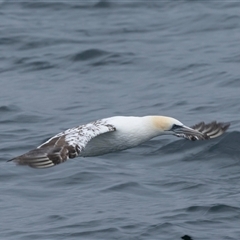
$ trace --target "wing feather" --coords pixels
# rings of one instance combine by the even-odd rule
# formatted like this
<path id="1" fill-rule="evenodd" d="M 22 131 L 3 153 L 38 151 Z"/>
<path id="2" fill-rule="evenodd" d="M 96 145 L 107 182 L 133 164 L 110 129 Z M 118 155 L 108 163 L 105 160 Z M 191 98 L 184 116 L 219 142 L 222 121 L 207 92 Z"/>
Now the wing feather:
<path id="1" fill-rule="evenodd" d="M 116 131 L 116 128 L 112 125 L 108 124 L 103 121 L 99 120 L 94 122 L 74 128 L 69 129 L 54 136 L 39 146 L 37 148 L 17 157 L 8 161 L 13 161 L 20 165 L 27 165 L 34 168 L 46 168 L 54 166 L 63 162 L 71 158 L 77 157 L 91 139 L 101 134 L 108 132 Z"/>
<path id="2" fill-rule="evenodd" d="M 215 138 L 221 135 L 229 128 L 230 124 L 231 123 L 218 122 L 214 121 L 212 122 L 207 124 L 203 122 L 201 122 L 191 127 L 191 128 L 200 132 L 204 134 L 205 137 L 203 138 L 198 138 L 194 136 L 185 134 L 187 135 L 183 136 L 187 139 L 192 140 L 202 140 Z"/>

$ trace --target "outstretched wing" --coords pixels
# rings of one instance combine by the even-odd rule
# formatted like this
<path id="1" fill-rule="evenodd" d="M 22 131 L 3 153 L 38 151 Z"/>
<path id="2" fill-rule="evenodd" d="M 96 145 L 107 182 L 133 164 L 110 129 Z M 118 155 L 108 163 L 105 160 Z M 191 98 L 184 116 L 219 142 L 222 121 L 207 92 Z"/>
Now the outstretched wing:
<path id="1" fill-rule="evenodd" d="M 197 140 L 204 140 L 208 139 L 215 138 L 221 135 L 229 128 L 230 124 L 231 123 L 223 123 L 214 121 L 206 125 L 204 122 L 201 122 L 191 127 L 191 128 L 200 132 L 203 133 L 203 138 L 199 138 L 195 136 L 189 135 L 185 135 L 184 138 L 194 141 Z"/>
<path id="2" fill-rule="evenodd" d="M 115 127 L 104 122 L 100 120 L 84 125 L 75 128 L 69 129 L 54 136 L 44 143 L 35 149 L 28 152 L 22 155 L 8 161 L 13 161 L 20 165 L 28 165 L 34 168 L 47 168 L 63 162 L 71 158 L 76 158 L 85 147 L 90 140 L 99 135 L 107 132 L 116 131 Z"/>

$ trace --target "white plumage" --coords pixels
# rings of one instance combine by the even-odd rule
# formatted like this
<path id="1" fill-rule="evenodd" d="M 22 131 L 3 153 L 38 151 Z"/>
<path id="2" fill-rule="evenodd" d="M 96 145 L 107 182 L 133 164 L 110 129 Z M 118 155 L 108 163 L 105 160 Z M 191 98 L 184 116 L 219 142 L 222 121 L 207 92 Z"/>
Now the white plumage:
<path id="1" fill-rule="evenodd" d="M 230 124 L 213 122 L 209 124 L 206 124 L 202 122 L 190 128 L 184 125 L 176 119 L 170 117 L 158 116 L 132 117 L 117 116 L 99 120 L 73 128 L 69 129 L 54 136 L 44 143 L 39 146 L 35 149 L 10 160 L 22 165 L 28 165 L 35 168 L 47 168 L 63 162 L 70 158 L 81 156 L 85 157 L 101 155 L 134 147 L 157 136 L 169 134 L 185 138 L 191 140 L 203 140 L 220 136 L 220 135 L 226 131 Z"/>

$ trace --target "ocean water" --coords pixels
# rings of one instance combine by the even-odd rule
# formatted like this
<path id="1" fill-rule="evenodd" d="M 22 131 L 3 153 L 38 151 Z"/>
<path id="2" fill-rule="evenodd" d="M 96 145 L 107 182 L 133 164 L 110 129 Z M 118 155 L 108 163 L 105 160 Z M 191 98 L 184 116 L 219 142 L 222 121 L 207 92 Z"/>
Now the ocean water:
<path id="1" fill-rule="evenodd" d="M 240 55 L 239 51 L 240 31 L 240 4 L 236 1 L 115 1 L 1 1 L 0 3 L 0 181 L 0 239 L 11 240 L 44 239 L 48 240 L 63 239 L 105 240 L 109 239 L 144 240 L 180 240 L 185 234 L 196 240 L 240 240 L 240 103 Z M 190 126 L 202 121 L 209 122 L 213 120 L 232 123 L 227 133 L 215 140 L 191 142 L 166 136 L 154 139 L 136 148 L 93 158 L 76 158 L 52 168 L 40 170 L 17 166 L 6 161 L 39 145 L 46 139 L 63 130 L 94 120 L 116 115 L 144 116 L 149 114 L 172 116 Z"/>

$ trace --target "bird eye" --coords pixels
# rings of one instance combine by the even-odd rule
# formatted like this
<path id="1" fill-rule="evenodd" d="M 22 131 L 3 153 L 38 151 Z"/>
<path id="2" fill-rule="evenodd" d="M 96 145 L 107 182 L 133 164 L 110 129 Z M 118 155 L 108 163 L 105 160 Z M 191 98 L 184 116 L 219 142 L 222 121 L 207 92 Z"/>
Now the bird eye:
<path id="1" fill-rule="evenodd" d="M 182 127 L 182 126 L 174 124 L 173 124 L 171 129 L 172 131 Z"/>

